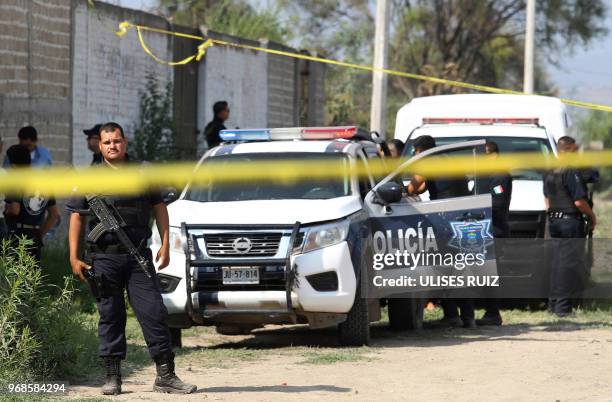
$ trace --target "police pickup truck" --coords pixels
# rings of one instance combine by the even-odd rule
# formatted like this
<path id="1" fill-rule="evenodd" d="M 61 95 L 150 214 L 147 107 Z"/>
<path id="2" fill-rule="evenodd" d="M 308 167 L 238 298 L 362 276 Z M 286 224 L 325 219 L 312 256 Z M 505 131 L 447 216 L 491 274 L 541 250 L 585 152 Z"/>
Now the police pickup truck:
<path id="1" fill-rule="evenodd" d="M 420 159 L 459 151 L 472 150 L 474 154 L 483 152 L 484 141 L 474 141 L 438 147 L 408 160 L 377 184 L 370 168 L 374 159 L 378 160 L 375 143 L 355 127 L 318 127 L 222 131 L 221 136 L 225 143 L 208 151 L 199 162 L 196 169 L 205 169 L 213 164 L 230 167 L 232 162 L 249 162 L 257 170 L 259 161 L 317 161 L 333 163 L 338 174 L 330 179 L 312 179 L 295 182 L 259 182 L 225 183 L 212 181 L 206 185 L 187 185 L 177 201 L 169 205 L 171 254 L 170 265 L 158 273 L 162 296 L 169 313 L 169 322 L 174 337 L 180 339 L 180 329 L 198 325 L 214 326 L 225 333 L 242 333 L 266 324 L 308 323 L 311 328 L 337 326 L 340 345 L 366 345 L 370 337 L 369 323 L 380 319 L 381 305 L 388 304 L 390 324 L 395 328 L 418 328 L 422 323 L 424 294 L 416 292 L 395 297 L 392 289 L 372 293 L 372 281 L 380 280 L 373 269 L 373 255 L 409 249 L 415 254 L 427 247 L 440 247 L 461 236 L 458 225 L 468 226 L 472 238 L 490 238 L 491 199 L 489 195 L 471 195 L 435 201 L 420 202 L 417 198 L 406 197 L 398 182 L 410 174 L 411 164 Z M 151 247 L 155 250 L 159 247 L 159 234 L 154 234 Z M 489 253 L 486 260 L 494 265 L 494 253 Z"/>

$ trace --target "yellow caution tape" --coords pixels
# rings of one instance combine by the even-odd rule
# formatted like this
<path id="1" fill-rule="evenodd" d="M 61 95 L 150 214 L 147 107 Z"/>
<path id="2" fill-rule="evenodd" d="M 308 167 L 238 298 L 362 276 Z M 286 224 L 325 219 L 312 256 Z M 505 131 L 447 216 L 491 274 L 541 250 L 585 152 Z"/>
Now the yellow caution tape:
<path id="1" fill-rule="evenodd" d="M 107 194 L 136 194 L 152 187 L 171 186 L 181 190 L 188 182 L 206 187 L 212 183 L 243 183 L 247 185 L 260 181 L 289 183 L 345 177 L 347 172 L 338 161 L 303 160 L 295 161 L 285 159 L 256 162 L 232 162 L 227 158 L 221 163 L 208 163 L 194 171 L 194 163 L 187 163 L 128 166 L 115 170 L 101 167 L 78 170 L 73 168 L 27 169 L 9 169 L 6 174 L 0 176 L 0 192 L 7 194 L 39 193 L 65 197 L 74 194 L 102 193 Z M 594 166 L 612 166 L 612 151 L 564 155 L 558 158 L 537 154 L 523 154 L 503 155 L 495 159 L 483 156 L 430 157 L 413 163 L 399 177 L 408 178 L 417 173 L 429 178 L 440 177 L 483 175 L 494 173 L 521 170 L 539 170 L 563 167 L 586 168 Z M 370 172 L 376 177 L 383 177 L 395 170 L 404 160 L 396 159 L 370 160 Z M 366 167 L 355 168 L 354 174 L 367 175 Z"/>
<path id="2" fill-rule="evenodd" d="M 170 62 L 162 60 L 155 56 L 146 45 L 142 37 L 141 31 L 144 30 L 193 40 L 207 41 L 203 44 L 210 43 L 207 47 L 213 44 L 250 50 L 264 52 L 271 54 L 343 67 L 361 70 L 371 72 L 382 72 L 386 74 L 451 86 L 475 90 L 483 92 L 502 94 L 515 94 L 526 95 L 520 91 L 475 84 L 394 70 L 385 68 L 379 68 L 340 61 L 309 55 L 272 49 L 261 47 L 235 43 L 216 39 L 206 38 L 199 36 L 170 31 L 163 29 L 133 24 L 127 21 L 124 21 L 119 24 L 119 30 L 115 33 L 120 37 L 124 36 L 130 28 L 135 27 L 137 30 L 141 45 L 144 51 L 152 57 L 157 62 L 171 66 L 182 65 L 191 62 L 193 59 L 200 60 L 203 54 L 198 46 L 198 54 L 177 62 Z M 612 112 L 612 106 L 605 105 L 569 99 L 559 98 L 562 102 L 568 105 L 601 111 Z"/>

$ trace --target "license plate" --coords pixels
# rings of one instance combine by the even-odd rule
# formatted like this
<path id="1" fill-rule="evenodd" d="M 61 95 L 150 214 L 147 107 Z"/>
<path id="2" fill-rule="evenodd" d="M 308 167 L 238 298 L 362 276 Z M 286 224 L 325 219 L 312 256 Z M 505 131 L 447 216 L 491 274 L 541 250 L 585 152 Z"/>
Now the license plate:
<path id="1" fill-rule="evenodd" d="M 222 267 L 222 276 L 223 284 L 259 284 L 259 268 L 255 267 Z"/>

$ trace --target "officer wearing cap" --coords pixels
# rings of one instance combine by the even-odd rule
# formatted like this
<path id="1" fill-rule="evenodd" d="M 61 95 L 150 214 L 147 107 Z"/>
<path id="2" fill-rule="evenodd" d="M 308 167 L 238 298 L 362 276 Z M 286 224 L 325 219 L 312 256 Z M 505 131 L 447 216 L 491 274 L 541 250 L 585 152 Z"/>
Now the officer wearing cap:
<path id="1" fill-rule="evenodd" d="M 100 129 L 102 126 L 101 124 L 97 124 L 91 128 L 83 130 L 83 132 L 87 137 L 87 144 L 88 148 L 93 154 L 91 165 L 96 165 L 102 163 L 103 159 L 100 149 L 99 143 L 100 141 Z"/>
<path id="2" fill-rule="evenodd" d="M 120 363 L 126 354 L 126 339 L 125 335 L 126 315 L 124 292 L 127 288 L 128 299 L 141 326 L 150 355 L 156 364 L 157 374 L 153 391 L 171 393 L 193 393 L 197 387 L 182 382 L 174 373 L 174 357 L 171 347 L 170 332 L 165 320 L 168 313 L 163 303 L 152 263 L 152 254 L 146 243 L 152 234 L 149 223 L 153 215 L 163 243 L 156 257 L 160 270 L 169 265 L 169 221 L 166 207 L 159 192 L 151 192 L 128 197 L 104 197 L 115 209 L 125 223 L 124 232 L 149 262 L 149 276 L 113 233 L 105 233 L 95 241 L 87 239 L 91 267 L 79 258 L 79 245 L 83 220 L 79 212 L 90 208 L 85 197 L 74 197 L 67 205 L 67 209 L 71 212 L 69 230 L 70 263 L 74 274 L 84 281 L 84 270 L 91 269 L 103 279 L 105 292 L 96 299 L 99 313 L 99 355 L 103 358 L 106 368 L 106 381 L 101 392 L 106 395 L 115 395 L 121 393 L 121 378 Z M 123 166 L 130 161 L 126 154 L 127 141 L 121 126 L 112 122 L 101 125 L 99 149 L 103 157 L 102 166 L 119 175 Z M 100 222 L 96 217 L 89 222 L 88 232 Z"/>
<path id="3" fill-rule="evenodd" d="M 574 306 L 574 301 L 582 296 L 585 279 L 585 230 L 583 215 L 589 219 L 593 228 L 596 224 L 596 217 L 588 202 L 588 192 L 581 171 L 573 168 L 560 168 L 546 174 L 544 181 L 544 194 L 548 214 L 549 230 L 551 237 L 555 240 L 552 261 L 550 285 L 549 310 L 558 316 L 563 317 L 571 314 Z M 557 145 L 560 158 L 566 154 L 576 152 L 578 148 L 575 140 L 567 135 L 559 139 Z"/>

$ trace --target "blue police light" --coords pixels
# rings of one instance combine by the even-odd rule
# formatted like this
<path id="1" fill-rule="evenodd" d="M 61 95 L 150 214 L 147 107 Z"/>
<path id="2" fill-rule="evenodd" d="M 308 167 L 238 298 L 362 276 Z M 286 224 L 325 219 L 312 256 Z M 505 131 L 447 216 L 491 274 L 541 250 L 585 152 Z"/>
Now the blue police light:
<path id="1" fill-rule="evenodd" d="M 226 130 L 221 130 L 220 136 L 223 141 L 258 141 L 256 140 L 264 141 L 270 139 L 270 131 L 267 129 L 235 129 L 233 130 L 230 129 Z"/>

